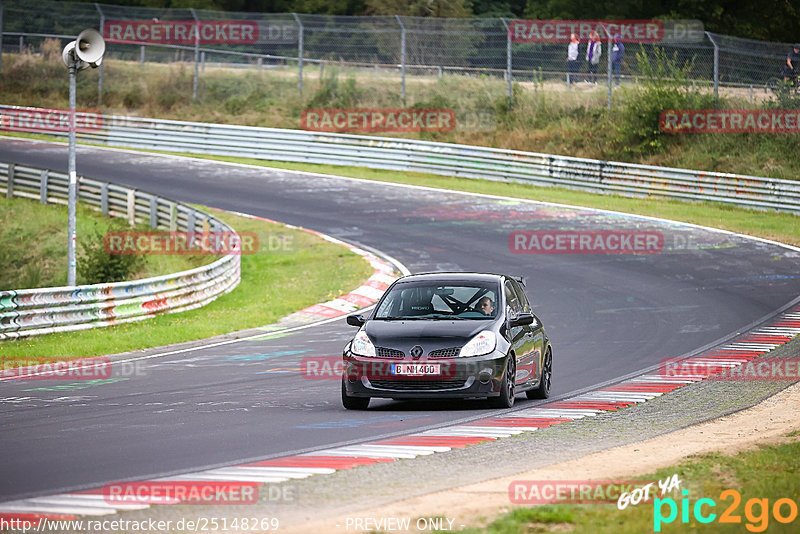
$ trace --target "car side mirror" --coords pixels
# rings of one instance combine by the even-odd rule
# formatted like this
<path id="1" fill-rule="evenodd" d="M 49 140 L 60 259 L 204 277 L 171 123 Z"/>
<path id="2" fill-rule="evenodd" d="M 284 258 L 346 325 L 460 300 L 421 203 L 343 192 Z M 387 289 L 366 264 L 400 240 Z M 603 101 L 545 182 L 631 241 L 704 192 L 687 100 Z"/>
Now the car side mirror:
<path id="1" fill-rule="evenodd" d="M 509 327 L 512 328 L 522 326 L 531 325 L 534 321 L 533 315 L 529 313 L 521 313 L 514 317 L 510 318 L 508 322 Z"/>
<path id="2" fill-rule="evenodd" d="M 366 321 L 362 315 L 349 315 L 346 319 L 347 324 L 351 326 L 355 326 L 360 327 L 364 325 Z"/>

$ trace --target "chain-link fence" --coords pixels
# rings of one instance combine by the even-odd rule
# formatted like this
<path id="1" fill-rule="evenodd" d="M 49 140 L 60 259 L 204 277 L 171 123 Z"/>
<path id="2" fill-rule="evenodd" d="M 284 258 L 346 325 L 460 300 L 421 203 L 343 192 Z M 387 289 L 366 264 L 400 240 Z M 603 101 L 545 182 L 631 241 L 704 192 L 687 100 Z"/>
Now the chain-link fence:
<path id="1" fill-rule="evenodd" d="M 555 83 L 569 87 L 569 81 L 586 79 L 586 40 L 579 45 L 580 72 L 568 77 L 566 42 L 519 42 L 508 28 L 514 21 L 498 18 L 449 19 L 391 16 L 368 17 L 226 12 L 195 9 L 164 9 L 41 0 L 3 0 L 0 23 L 2 53 L 36 52 L 47 37 L 71 41 L 82 29 L 97 28 L 109 42 L 105 58 L 145 62 L 185 62 L 194 66 L 192 96 L 197 99 L 202 70 L 209 64 L 237 67 L 290 69 L 302 95 L 304 78 L 321 77 L 327 65 L 370 71 L 386 78 L 386 83 L 395 83 L 403 103 L 414 104 L 413 98 L 407 99 L 406 80 L 455 74 L 484 77 L 504 84 L 509 99 L 512 94 L 512 82 Z M 716 95 L 719 86 L 749 88 L 751 100 L 754 90 L 765 90 L 780 80 L 790 44 L 749 40 L 694 30 L 693 37 L 666 37 L 654 43 L 628 43 L 620 71 L 622 83 L 636 83 L 644 76 L 636 57 L 639 53 L 655 59 L 657 48 L 680 65 L 688 65 L 688 82 L 713 87 Z M 603 55 L 597 71 L 602 85 L 607 84 L 610 106 L 612 77 L 607 74 L 611 66 L 608 55 L 610 42 L 602 41 Z M 103 93 L 103 76 L 101 71 L 98 90 Z"/>

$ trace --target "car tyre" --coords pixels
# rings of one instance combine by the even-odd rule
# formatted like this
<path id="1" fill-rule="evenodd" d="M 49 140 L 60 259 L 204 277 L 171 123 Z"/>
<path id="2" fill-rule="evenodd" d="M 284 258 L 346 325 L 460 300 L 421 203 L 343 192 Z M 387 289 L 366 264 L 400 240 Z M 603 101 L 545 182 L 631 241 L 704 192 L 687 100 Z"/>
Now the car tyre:
<path id="1" fill-rule="evenodd" d="M 370 401 L 370 397 L 355 397 L 347 395 L 346 388 L 345 384 L 343 379 L 342 384 L 342 403 L 345 409 L 350 410 L 363 410 L 367 409 Z"/>
<path id="2" fill-rule="evenodd" d="M 498 397 L 489 398 L 489 405 L 494 408 L 510 408 L 514 405 L 515 391 L 515 359 L 513 355 L 509 355 L 503 379 L 501 382 L 501 391 Z"/>
<path id="3" fill-rule="evenodd" d="M 551 388 L 552 376 L 552 353 L 550 348 L 547 350 L 542 368 L 542 376 L 538 387 L 526 392 L 527 399 L 545 399 L 549 397 Z"/>

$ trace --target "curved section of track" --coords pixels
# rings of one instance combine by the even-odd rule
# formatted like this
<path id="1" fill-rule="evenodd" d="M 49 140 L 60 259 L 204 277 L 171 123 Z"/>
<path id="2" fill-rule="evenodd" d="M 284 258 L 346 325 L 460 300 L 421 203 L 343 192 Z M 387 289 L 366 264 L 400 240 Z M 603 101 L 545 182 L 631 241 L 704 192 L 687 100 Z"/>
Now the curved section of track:
<path id="1" fill-rule="evenodd" d="M 800 294 L 800 254 L 795 250 L 739 236 L 674 223 L 596 211 L 389 184 L 104 149 L 79 148 L 78 174 L 119 182 L 176 199 L 254 214 L 317 230 L 349 242 L 378 249 L 405 263 L 412 271 L 465 270 L 504 272 L 527 276 L 530 295 L 551 336 L 555 350 L 554 395 L 562 395 L 614 379 L 705 346 L 771 314 Z M 420 430 L 492 412 L 482 403 L 404 403 L 374 400 L 374 409 L 361 413 L 345 412 L 340 406 L 338 380 L 305 380 L 298 371 L 302 357 L 337 355 L 353 331 L 340 320 L 295 330 L 272 338 L 191 349 L 142 362 L 143 376 L 83 389 L 57 389 L 47 380 L 0 382 L 0 448 L 4 453 L 0 500 L 104 484 L 109 481 L 150 478 Z M 509 249 L 509 234 L 521 230 L 616 230 L 658 232 L 663 236 L 664 250 L 657 254 L 518 254 Z M 67 164 L 64 145 L 1 140 L 0 159 L 61 170 Z M 520 398 L 519 410 L 535 405 Z"/>

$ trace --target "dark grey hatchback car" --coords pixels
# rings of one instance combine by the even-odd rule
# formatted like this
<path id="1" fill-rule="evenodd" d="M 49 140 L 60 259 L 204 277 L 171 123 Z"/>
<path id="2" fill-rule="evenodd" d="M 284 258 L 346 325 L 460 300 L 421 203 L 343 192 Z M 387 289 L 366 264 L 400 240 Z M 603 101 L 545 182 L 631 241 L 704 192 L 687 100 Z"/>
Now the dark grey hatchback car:
<path id="1" fill-rule="evenodd" d="M 344 374 L 342 382 L 342 402 L 346 409 L 366 409 L 372 397 L 399 399 L 468 398 L 487 398 L 493 407 L 507 408 L 513 406 L 515 394 L 524 391 L 529 398 L 547 398 L 550 392 L 552 372 L 552 348 L 541 321 L 533 314 L 521 279 L 505 275 L 477 273 L 428 273 L 401 277 L 389 287 L 368 317 L 353 314 L 347 318 L 347 323 L 361 328 L 344 349 Z"/>

